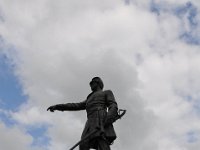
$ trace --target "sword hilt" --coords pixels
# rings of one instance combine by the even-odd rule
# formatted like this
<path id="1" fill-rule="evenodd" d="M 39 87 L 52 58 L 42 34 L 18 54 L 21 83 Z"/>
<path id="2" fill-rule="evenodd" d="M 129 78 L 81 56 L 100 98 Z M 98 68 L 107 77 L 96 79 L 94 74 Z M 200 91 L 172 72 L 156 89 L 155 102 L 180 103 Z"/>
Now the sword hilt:
<path id="1" fill-rule="evenodd" d="M 120 118 L 123 117 L 125 115 L 126 111 L 125 109 L 119 109 L 118 112 L 118 119 L 122 119 Z"/>

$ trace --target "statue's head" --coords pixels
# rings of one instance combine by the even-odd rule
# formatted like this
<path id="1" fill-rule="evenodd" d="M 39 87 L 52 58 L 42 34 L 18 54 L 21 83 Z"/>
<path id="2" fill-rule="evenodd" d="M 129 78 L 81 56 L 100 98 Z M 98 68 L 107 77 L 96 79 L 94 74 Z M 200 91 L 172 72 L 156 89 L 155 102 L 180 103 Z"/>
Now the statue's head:
<path id="1" fill-rule="evenodd" d="M 104 85 L 103 82 L 100 77 L 94 77 L 90 83 L 90 88 L 91 86 L 92 91 L 94 91 L 99 87 L 101 89 L 103 89 Z"/>

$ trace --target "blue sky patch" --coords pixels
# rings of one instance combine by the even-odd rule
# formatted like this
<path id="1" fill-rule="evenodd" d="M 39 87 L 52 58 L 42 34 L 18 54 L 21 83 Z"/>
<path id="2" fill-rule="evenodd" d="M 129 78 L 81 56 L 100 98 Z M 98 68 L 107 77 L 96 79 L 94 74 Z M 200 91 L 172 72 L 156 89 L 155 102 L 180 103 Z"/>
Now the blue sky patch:
<path id="1" fill-rule="evenodd" d="M 197 34 L 195 33 L 198 31 L 196 31 L 199 26 L 199 23 L 197 17 L 199 15 L 197 9 L 197 7 L 190 2 L 186 3 L 185 5 L 177 7 L 174 11 L 174 13 L 179 19 L 184 20 L 184 17 L 186 17 L 188 22 L 189 28 L 190 29 L 185 29 L 181 35 L 180 34 L 180 39 L 184 40 L 186 43 L 196 45 L 200 45 L 200 36 Z M 184 25 L 184 22 L 183 23 Z"/>
<path id="2" fill-rule="evenodd" d="M 187 32 L 183 33 L 180 37 L 180 39 L 184 40 L 186 43 L 196 45 L 200 45 L 200 37 L 196 37 L 195 34 L 194 36 L 192 32 Z"/>
<path id="3" fill-rule="evenodd" d="M 17 110 L 17 109 L 21 104 L 25 102 L 27 98 L 26 96 L 22 94 L 22 88 L 19 82 L 17 77 L 14 74 L 14 68 L 9 61 L 9 60 L 5 55 L 1 54 L 0 54 L 0 107 L 1 109 L 12 110 Z"/>
<path id="4" fill-rule="evenodd" d="M 187 142 L 189 143 L 193 143 L 197 141 L 198 141 L 198 132 L 191 131 L 187 133 Z"/>
<path id="5" fill-rule="evenodd" d="M 160 15 L 160 10 L 161 12 L 160 8 L 161 9 L 159 5 L 160 4 L 158 4 L 153 1 L 151 1 L 150 7 L 150 11 L 158 15 Z"/>
<path id="6" fill-rule="evenodd" d="M 8 127 L 9 127 L 15 124 L 16 122 L 16 121 L 12 119 L 12 117 L 8 114 L 7 114 L 4 112 L 0 112 L 0 121 L 4 122 L 4 124 Z"/>
<path id="7" fill-rule="evenodd" d="M 32 145 L 33 147 L 36 146 L 44 146 L 49 144 L 50 138 L 46 136 L 48 135 L 46 135 L 47 127 L 45 126 L 42 126 L 38 127 L 32 127 L 28 128 L 27 133 L 31 135 L 33 137 L 33 141 Z"/>
<path id="8" fill-rule="evenodd" d="M 174 10 L 174 12 L 176 15 L 177 16 L 180 18 L 183 18 L 186 14 L 187 16 L 187 18 L 191 26 L 195 26 L 194 27 L 198 25 L 197 18 L 196 20 L 197 12 L 197 8 L 190 2 L 186 3 L 185 5 L 178 7 Z"/>
<path id="9" fill-rule="evenodd" d="M 200 36 L 198 33 L 199 24 L 200 22 L 198 22 L 198 10 L 196 6 L 191 2 L 188 2 L 184 4 L 176 6 L 171 7 L 170 5 L 163 3 L 165 2 L 160 2 L 158 3 L 153 0 L 152 0 L 150 6 L 150 10 L 153 14 L 154 13 L 159 16 L 162 13 L 168 13 L 177 17 L 178 17 L 183 25 L 183 29 L 180 30 L 180 34 L 179 38 L 185 42 L 189 44 L 196 45 L 200 45 Z"/>

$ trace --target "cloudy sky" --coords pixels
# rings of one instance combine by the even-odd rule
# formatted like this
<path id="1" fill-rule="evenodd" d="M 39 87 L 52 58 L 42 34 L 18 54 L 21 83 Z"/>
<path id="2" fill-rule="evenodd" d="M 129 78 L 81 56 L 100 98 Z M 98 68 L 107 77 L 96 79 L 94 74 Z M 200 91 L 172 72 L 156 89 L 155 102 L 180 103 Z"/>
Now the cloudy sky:
<path id="1" fill-rule="evenodd" d="M 0 0 L 0 150 L 66 150 L 75 144 L 80 138 L 86 118 L 86 111 L 70 112 L 59 112 L 51 113 L 46 111 L 48 106 L 59 103 L 78 102 L 85 100 L 90 91 L 89 82 L 93 76 L 99 76 L 103 79 L 106 89 L 112 89 L 120 108 L 127 108 L 127 115 L 121 120 L 114 124 L 118 138 L 112 146 L 112 150 L 198 150 L 200 146 L 200 19 L 200 0 L 194 0 L 88 0 L 27 0 Z"/>

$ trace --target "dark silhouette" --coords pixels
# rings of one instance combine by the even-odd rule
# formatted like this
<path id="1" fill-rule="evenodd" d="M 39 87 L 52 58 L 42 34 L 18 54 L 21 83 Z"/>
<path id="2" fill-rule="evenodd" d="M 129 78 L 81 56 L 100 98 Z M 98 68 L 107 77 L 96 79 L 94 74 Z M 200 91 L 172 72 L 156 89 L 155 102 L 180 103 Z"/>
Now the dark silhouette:
<path id="1" fill-rule="evenodd" d="M 99 150 L 110 150 L 110 146 L 116 138 L 116 134 L 114 130 L 113 123 L 115 121 L 121 117 L 118 113 L 118 107 L 113 94 L 111 90 L 103 90 L 104 85 L 100 77 L 94 77 L 90 83 L 90 86 L 92 91 L 87 97 L 87 99 L 79 103 L 73 103 L 59 104 L 51 106 L 46 110 L 48 111 L 49 109 L 52 113 L 56 110 L 63 111 L 69 111 L 86 110 L 87 114 L 87 121 L 81 137 L 81 141 L 71 149 L 79 145 L 79 149 L 82 150 L 88 150 L 91 148 Z"/>

